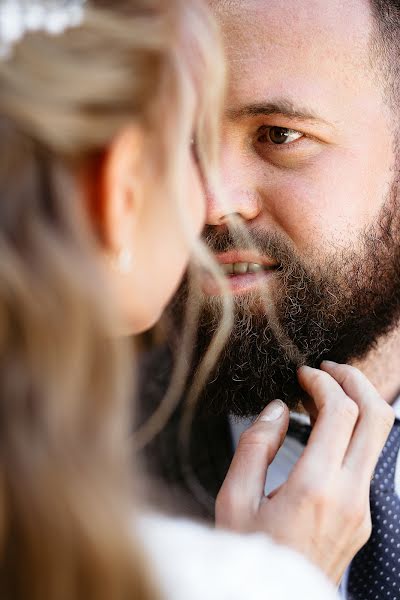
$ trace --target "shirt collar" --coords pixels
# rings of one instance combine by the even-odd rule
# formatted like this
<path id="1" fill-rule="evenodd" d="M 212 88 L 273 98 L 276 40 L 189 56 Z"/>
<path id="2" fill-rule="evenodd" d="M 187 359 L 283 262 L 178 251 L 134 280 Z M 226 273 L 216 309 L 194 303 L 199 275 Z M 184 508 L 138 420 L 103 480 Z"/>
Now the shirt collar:
<path id="1" fill-rule="evenodd" d="M 400 420 L 400 397 L 399 395 L 392 405 L 395 415 L 396 420 Z"/>

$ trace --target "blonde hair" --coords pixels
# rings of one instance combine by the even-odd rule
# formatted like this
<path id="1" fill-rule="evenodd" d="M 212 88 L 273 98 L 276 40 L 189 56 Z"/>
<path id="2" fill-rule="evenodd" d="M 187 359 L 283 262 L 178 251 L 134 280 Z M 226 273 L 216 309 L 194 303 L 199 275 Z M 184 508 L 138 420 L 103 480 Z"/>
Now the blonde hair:
<path id="1" fill-rule="evenodd" d="M 143 166 L 153 170 L 166 201 L 180 202 L 179 175 L 190 136 L 195 133 L 201 170 L 210 179 L 217 153 L 217 128 L 222 96 L 223 69 L 217 34 L 205 8 L 195 0 L 91 0 L 83 25 L 55 37 L 39 33 L 28 35 L 17 45 L 9 61 L 0 62 L 0 421 L 0 596 L 7 599 L 111 600 L 154 598 L 158 593 L 151 582 L 139 542 L 135 541 L 132 501 L 130 455 L 126 448 L 126 425 L 129 420 L 129 354 L 125 344 L 109 339 L 111 312 L 93 256 L 98 239 L 90 233 L 86 209 L 76 181 L 77 168 L 86 159 L 98 159 L 117 132 L 131 121 L 139 121 L 148 131 L 149 152 Z M 189 94 L 196 94 L 199 103 L 195 124 L 187 109 Z"/>

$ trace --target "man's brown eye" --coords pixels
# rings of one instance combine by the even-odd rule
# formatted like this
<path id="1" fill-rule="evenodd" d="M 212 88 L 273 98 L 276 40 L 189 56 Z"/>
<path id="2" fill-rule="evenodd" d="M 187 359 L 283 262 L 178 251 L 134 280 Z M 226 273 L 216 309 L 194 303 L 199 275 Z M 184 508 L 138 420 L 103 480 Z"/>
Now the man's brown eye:
<path id="1" fill-rule="evenodd" d="M 298 139 L 304 135 L 297 131 L 288 128 L 284 128 L 275 126 L 271 127 L 267 127 L 263 126 L 265 127 L 260 128 L 258 141 L 262 143 L 271 143 L 275 145 L 279 145 L 288 144 Z"/>

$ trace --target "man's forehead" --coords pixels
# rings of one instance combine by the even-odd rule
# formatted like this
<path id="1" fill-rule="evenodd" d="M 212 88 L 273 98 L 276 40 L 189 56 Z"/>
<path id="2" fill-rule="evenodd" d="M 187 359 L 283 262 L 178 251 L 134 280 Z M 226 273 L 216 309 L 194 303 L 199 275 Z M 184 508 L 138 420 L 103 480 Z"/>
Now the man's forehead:
<path id="1" fill-rule="evenodd" d="M 370 59 L 370 34 L 373 22 L 368 0 L 292 0 L 212 0 L 212 5 L 222 26 L 225 40 L 230 72 L 231 88 L 229 103 L 233 109 L 240 104 L 268 99 L 271 95 L 281 97 L 299 98 L 306 104 L 315 102 L 321 93 L 327 96 L 336 93 L 341 83 L 344 96 L 357 94 L 367 80 L 368 87 Z"/>
<path id="2" fill-rule="evenodd" d="M 211 5 L 222 25 L 228 44 L 228 50 L 234 52 L 234 46 L 247 46 L 254 50 L 256 46 L 260 50 L 272 43 L 278 46 L 307 47 L 327 46 L 336 43 L 355 50 L 367 47 L 372 23 L 371 8 L 368 0 L 306 0 L 210 0 Z M 332 52 L 336 48 L 331 46 Z M 236 38 L 236 44 L 232 43 Z"/>
<path id="3" fill-rule="evenodd" d="M 364 15 L 372 15 L 370 0 L 352 0 L 352 3 L 347 0 L 321 0 L 207 0 L 214 11 L 225 16 L 232 15 L 240 16 L 243 18 L 247 16 L 250 20 L 256 15 L 274 18 L 278 14 L 283 15 L 286 19 L 293 20 L 294 22 L 305 19 L 315 23 L 318 22 L 321 24 L 334 18 L 337 23 L 341 21 L 348 21 L 349 17 L 362 19 Z"/>

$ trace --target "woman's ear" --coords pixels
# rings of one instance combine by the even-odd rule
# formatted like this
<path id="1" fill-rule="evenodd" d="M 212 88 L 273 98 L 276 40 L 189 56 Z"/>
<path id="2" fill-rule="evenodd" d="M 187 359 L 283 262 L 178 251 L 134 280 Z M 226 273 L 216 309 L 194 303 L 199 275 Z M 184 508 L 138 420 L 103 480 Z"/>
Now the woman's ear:
<path id="1" fill-rule="evenodd" d="M 139 159 L 142 153 L 143 135 L 139 126 L 132 125 L 125 128 L 118 133 L 108 148 L 90 169 L 90 178 L 95 184 L 91 186 L 91 215 L 105 252 L 113 258 L 133 252 L 133 247 L 135 236 L 135 229 L 142 203 L 142 193 L 139 164 Z"/>

